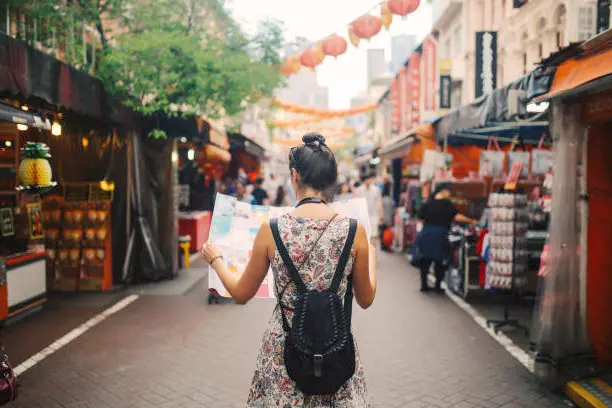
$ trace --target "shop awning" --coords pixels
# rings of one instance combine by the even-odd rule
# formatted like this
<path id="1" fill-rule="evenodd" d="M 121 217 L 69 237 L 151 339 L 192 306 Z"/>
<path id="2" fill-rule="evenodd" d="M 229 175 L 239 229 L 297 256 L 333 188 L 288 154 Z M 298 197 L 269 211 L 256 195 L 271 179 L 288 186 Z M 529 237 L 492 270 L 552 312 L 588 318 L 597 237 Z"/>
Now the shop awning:
<path id="1" fill-rule="evenodd" d="M 24 111 L 3 103 L 0 103 L 0 121 L 12 122 L 17 124 L 21 124 L 33 127 L 48 130 L 52 128 L 49 120 L 28 111 Z"/>
<path id="2" fill-rule="evenodd" d="M 383 145 L 378 153 L 381 158 L 388 159 L 393 159 L 407 154 L 412 144 L 418 140 L 423 139 L 434 139 L 434 129 L 432 124 L 424 124 L 413 128 L 405 132 L 401 135 L 392 139 Z"/>
<path id="3" fill-rule="evenodd" d="M 536 98 L 536 102 L 544 101 L 559 97 L 575 95 L 582 92 L 595 91 L 599 91 L 607 83 L 612 86 L 612 46 L 612 32 L 607 32 L 580 45 L 581 55 L 574 56 L 561 63 L 557 68 L 549 92 Z"/>
<path id="4" fill-rule="evenodd" d="M 259 160 L 264 159 L 265 155 L 265 149 L 255 142 L 247 137 L 240 133 L 228 133 L 228 137 L 230 145 L 230 150 L 238 149 L 242 149 Z"/>
<path id="5" fill-rule="evenodd" d="M 522 123 L 514 122 L 496 123 L 480 128 L 461 131 L 449 137 L 448 142 L 449 146 L 473 145 L 476 146 L 487 146 L 490 136 L 495 136 L 496 140 L 501 144 L 513 143 L 517 137 L 523 142 L 527 144 L 538 144 L 546 132 L 548 132 L 548 121 Z M 545 141 L 542 145 L 549 145 L 549 141 Z"/>
<path id="6" fill-rule="evenodd" d="M 508 122 L 512 120 L 508 114 L 508 95 L 511 90 L 521 90 L 527 92 L 527 98 L 530 99 L 548 92 L 553 77 L 554 69 L 545 67 L 539 67 L 535 71 L 504 87 L 482 96 L 471 103 L 454 109 L 446 115 L 434 121 L 436 138 L 441 143 L 448 137 L 471 129 L 482 128 L 492 123 Z"/>

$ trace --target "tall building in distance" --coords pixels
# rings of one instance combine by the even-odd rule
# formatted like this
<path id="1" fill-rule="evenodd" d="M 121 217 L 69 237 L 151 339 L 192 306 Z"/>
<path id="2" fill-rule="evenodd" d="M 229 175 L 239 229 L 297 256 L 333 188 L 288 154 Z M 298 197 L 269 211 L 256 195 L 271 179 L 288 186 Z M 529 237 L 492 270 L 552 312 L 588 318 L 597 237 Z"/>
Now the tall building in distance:
<path id="1" fill-rule="evenodd" d="M 368 85 L 374 79 L 383 76 L 388 72 L 384 49 L 367 49 L 367 75 Z"/>
<path id="2" fill-rule="evenodd" d="M 398 72 L 409 56 L 415 48 L 417 44 L 417 40 L 415 35 L 399 35 L 391 38 L 391 72 Z"/>

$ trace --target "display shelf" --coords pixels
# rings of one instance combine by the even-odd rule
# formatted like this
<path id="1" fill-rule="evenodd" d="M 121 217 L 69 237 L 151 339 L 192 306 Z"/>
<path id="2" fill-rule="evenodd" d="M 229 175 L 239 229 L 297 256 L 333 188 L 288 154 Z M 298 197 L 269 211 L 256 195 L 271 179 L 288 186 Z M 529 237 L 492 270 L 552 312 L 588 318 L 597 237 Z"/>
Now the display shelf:
<path id="1" fill-rule="evenodd" d="M 528 200 L 525 194 L 506 191 L 498 193 L 492 193 L 489 198 L 490 236 L 489 260 L 486 267 L 486 289 L 508 292 L 514 295 L 518 293 L 524 288 L 526 281 L 528 262 L 529 261 L 526 235 L 529 227 Z M 487 321 L 487 326 L 492 327 L 496 333 L 504 327 L 523 329 L 528 337 L 529 332 L 528 328 L 520 324 L 518 320 L 509 317 L 509 302 L 505 304 L 503 320 L 491 319 Z"/>

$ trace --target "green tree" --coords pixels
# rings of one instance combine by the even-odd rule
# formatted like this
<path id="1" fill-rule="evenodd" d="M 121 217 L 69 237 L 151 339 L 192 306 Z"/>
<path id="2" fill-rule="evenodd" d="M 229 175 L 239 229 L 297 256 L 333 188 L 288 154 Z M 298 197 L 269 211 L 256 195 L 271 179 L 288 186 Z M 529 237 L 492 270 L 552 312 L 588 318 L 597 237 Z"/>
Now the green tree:
<path id="1" fill-rule="evenodd" d="M 245 34 L 231 17 L 220 0 L 69 0 L 64 7 L 55 0 L 11 0 L 28 9 L 28 14 L 57 25 L 58 30 L 68 19 L 78 19 L 96 28 L 102 39 L 102 53 L 96 72 L 108 90 L 126 105 L 146 116 L 161 113 L 171 116 L 205 115 L 212 118 L 235 115 L 257 99 L 270 96 L 283 80 L 278 68 L 283 40 L 282 24 L 269 19 L 260 24 L 256 33 L 251 36 Z M 104 21 L 110 18 L 121 23 L 126 33 L 111 37 L 104 27 Z M 164 136 L 163 132 L 156 130 L 150 134 L 156 137 Z"/>

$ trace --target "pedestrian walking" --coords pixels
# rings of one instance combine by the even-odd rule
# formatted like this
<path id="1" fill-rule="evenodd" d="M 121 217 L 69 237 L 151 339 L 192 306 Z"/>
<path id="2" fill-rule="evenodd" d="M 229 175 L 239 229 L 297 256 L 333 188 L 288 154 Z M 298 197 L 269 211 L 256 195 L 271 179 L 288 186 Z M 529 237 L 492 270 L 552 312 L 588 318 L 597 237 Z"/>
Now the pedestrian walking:
<path id="1" fill-rule="evenodd" d="M 267 273 L 270 265 L 274 274 L 278 303 L 265 333 L 247 403 L 249 408 L 304 407 L 336 407 L 357 408 L 368 407 L 365 379 L 359 353 L 350 333 L 350 314 L 353 292 L 358 305 L 365 309 L 374 301 L 376 286 L 375 251 L 368 243 L 365 229 L 353 220 L 340 216 L 321 199 L 322 192 L 335 183 L 337 176 L 337 164 L 332 151 L 325 145 L 323 137 L 317 134 L 308 134 L 303 137 L 304 144 L 291 149 L 289 157 L 291 181 L 299 201 L 293 211 L 263 225 L 256 236 L 251 258 L 243 274 L 239 276 L 229 270 L 219 250 L 211 244 L 205 244 L 202 249 L 203 256 L 218 274 L 228 292 L 240 303 L 245 303 L 253 297 Z"/>
<path id="2" fill-rule="evenodd" d="M 449 242 L 449 232 L 453 221 L 476 225 L 478 221 L 462 215 L 453 204 L 450 199 L 451 191 L 451 183 L 441 183 L 435 189 L 430 199 L 422 204 L 418 217 L 423 221 L 423 227 L 416 239 L 413 251 L 412 264 L 420 269 L 421 281 L 421 292 L 429 291 L 427 280 L 430 267 L 433 263 L 436 281 L 434 290 L 441 292 L 441 284 L 449 264 L 451 256 L 451 250 Z"/>
<path id="3" fill-rule="evenodd" d="M 282 207 L 287 205 L 287 198 L 284 187 L 281 185 L 279 185 L 276 190 L 276 197 L 275 195 L 274 205 L 278 207 Z"/>
<path id="4" fill-rule="evenodd" d="M 263 178 L 258 178 L 255 182 L 255 187 L 252 192 L 252 196 L 254 197 L 254 204 L 259 205 L 267 205 L 269 200 L 269 196 L 267 192 L 263 187 Z"/>
<path id="5" fill-rule="evenodd" d="M 383 187 L 382 198 L 382 210 L 383 214 L 382 221 L 380 229 L 381 245 L 381 249 L 387 251 L 391 251 L 392 239 L 391 237 L 391 242 L 387 242 L 388 240 L 383 239 L 385 236 L 385 232 L 390 233 L 392 237 L 393 233 L 389 231 L 393 226 L 393 222 L 395 210 L 395 204 L 393 199 L 391 195 L 391 182 L 386 182 Z"/>
<path id="6" fill-rule="evenodd" d="M 351 199 L 353 196 L 351 187 L 350 182 L 346 181 L 346 182 L 342 183 L 339 189 L 339 193 L 335 198 L 336 201 L 342 201 Z"/>

